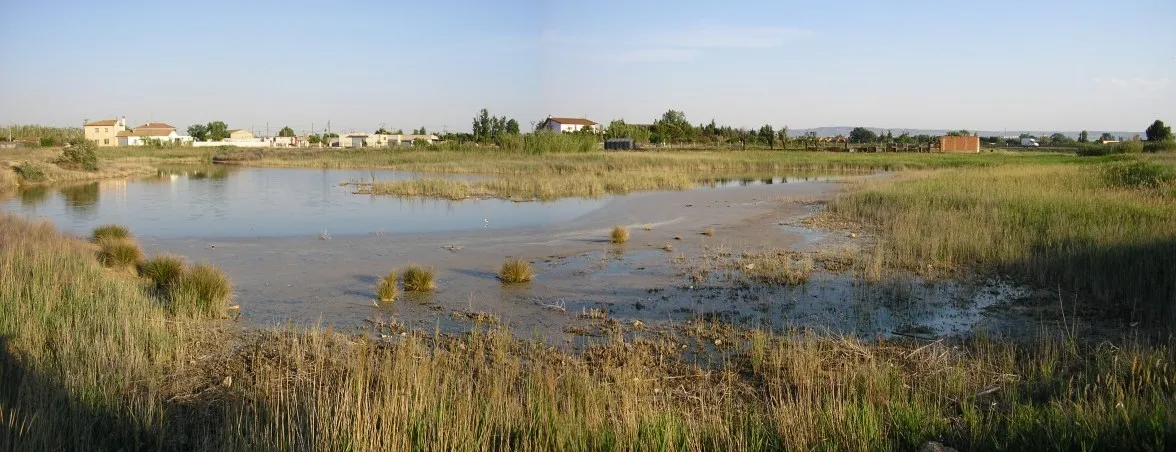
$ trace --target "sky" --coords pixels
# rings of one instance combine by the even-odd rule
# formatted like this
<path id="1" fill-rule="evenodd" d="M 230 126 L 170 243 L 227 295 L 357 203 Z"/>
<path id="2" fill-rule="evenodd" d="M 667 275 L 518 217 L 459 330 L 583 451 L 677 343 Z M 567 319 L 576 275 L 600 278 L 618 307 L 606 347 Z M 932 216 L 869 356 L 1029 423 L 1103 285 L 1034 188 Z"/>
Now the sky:
<path id="1" fill-rule="evenodd" d="M 152 119 L 180 127 L 216 120 L 262 133 L 289 126 L 300 132 L 317 131 L 374 131 L 377 127 L 466 131 L 480 108 L 518 120 L 525 127 L 550 115 L 650 123 L 668 109 L 681 110 L 693 124 L 714 121 L 736 127 L 787 126 L 793 129 L 827 126 L 992 130 L 1096 130 L 1141 131 L 1156 118 L 1176 123 L 1176 2 L 1171 0 L 1069 1 L 1000 0 L 852 1 L 519 1 L 441 0 L 426 2 L 371 1 L 221 1 L 183 2 L 8 0 L 0 2 L 0 122 L 64 126 L 124 115 L 132 126 Z"/>

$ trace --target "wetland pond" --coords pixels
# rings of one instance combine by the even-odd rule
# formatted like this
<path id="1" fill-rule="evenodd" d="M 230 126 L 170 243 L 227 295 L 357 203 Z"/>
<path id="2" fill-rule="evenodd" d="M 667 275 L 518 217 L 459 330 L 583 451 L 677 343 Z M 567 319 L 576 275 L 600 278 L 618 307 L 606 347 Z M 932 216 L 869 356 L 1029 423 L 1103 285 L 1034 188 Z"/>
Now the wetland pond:
<path id="1" fill-rule="evenodd" d="M 652 329 L 706 318 L 765 328 L 804 328 L 869 337 L 914 331 L 927 336 L 965 334 L 978 329 L 1009 330 L 1008 316 L 988 316 L 987 309 L 1026 297 L 1027 291 L 1004 282 L 925 281 L 911 276 L 897 276 L 878 284 L 867 284 L 848 272 L 816 271 L 808 283 L 791 287 L 757 284 L 713 256 L 752 250 L 816 250 L 869 245 L 842 232 L 813 230 L 800 223 L 840 189 L 827 177 L 744 177 L 701 181 L 697 189 L 672 192 L 645 192 L 591 199 L 568 198 L 550 202 L 519 202 L 491 199 L 454 201 L 354 194 L 343 182 L 419 178 L 419 174 L 380 170 L 307 169 L 206 166 L 162 169 L 157 176 L 55 187 L 36 187 L 0 194 L 0 210 L 24 216 L 48 219 L 65 231 L 85 237 L 97 225 L 116 223 L 129 227 L 148 253 L 169 252 L 219 266 L 233 279 L 242 322 L 253 325 L 320 324 L 362 328 L 376 320 L 411 328 L 463 331 L 473 317 L 507 325 L 521 336 L 541 335 L 554 343 L 580 344 L 603 339 L 619 329 L 635 334 L 635 323 Z M 432 267 L 437 271 L 437 290 L 427 294 L 405 294 L 392 303 L 375 303 L 373 288 L 380 276 L 411 263 Z M 498 268 L 507 257 L 521 257 L 535 263 L 536 281 L 520 285 L 503 285 L 495 278 Z M 631 239 L 623 245 L 609 244 L 608 233 L 615 224 L 630 227 Z M 712 267 L 704 279 L 692 278 L 701 266 Z M 480 176 L 441 176 L 471 179 Z"/>

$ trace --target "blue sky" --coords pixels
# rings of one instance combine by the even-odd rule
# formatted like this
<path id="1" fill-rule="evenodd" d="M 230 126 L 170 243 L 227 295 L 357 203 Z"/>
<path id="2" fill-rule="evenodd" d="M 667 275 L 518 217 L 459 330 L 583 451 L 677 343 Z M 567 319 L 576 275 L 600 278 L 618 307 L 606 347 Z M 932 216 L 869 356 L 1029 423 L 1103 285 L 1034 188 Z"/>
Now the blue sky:
<path id="1" fill-rule="evenodd" d="M 134 125 L 152 119 L 180 126 L 222 119 L 233 127 L 276 130 L 286 124 L 300 131 L 332 125 L 334 131 L 370 131 L 379 126 L 467 131 L 478 108 L 517 119 L 525 126 L 549 115 L 648 123 L 669 108 L 685 111 L 688 120 L 746 126 L 849 126 L 1031 130 L 1141 130 L 1156 117 L 1176 123 L 1176 32 L 1170 28 L 1176 5 L 1172 0 L 1074 1 L 703 1 L 647 2 L 598 1 L 270 2 L 121 2 L 8 0 L 0 10 L 0 120 L 4 122 L 75 125 L 85 120 L 125 115 Z"/>

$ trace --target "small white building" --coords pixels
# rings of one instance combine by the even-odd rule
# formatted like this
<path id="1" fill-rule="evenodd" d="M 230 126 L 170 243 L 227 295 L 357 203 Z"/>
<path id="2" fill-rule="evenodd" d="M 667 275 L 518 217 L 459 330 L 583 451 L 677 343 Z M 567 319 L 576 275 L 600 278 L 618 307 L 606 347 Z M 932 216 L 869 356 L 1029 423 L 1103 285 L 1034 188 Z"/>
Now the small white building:
<path id="1" fill-rule="evenodd" d="M 154 143 L 158 143 L 166 145 L 181 145 L 190 144 L 194 141 L 192 137 L 178 134 L 175 127 L 162 123 L 154 123 L 150 122 L 134 128 L 133 130 L 124 130 L 117 133 L 116 138 L 119 146 L 136 146 Z"/>
<path id="2" fill-rule="evenodd" d="M 550 116 L 537 126 L 536 131 L 545 130 L 555 132 L 578 132 L 582 130 L 586 127 L 590 128 L 595 133 L 601 133 L 600 124 L 585 118 L 551 117 Z"/>
<path id="3" fill-rule="evenodd" d="M 429 144 L 433 144 L 439 141 L 439 137 L 433 134 L 423 135 L 401 134 L 349 133 L 340 136 L 338 139 L 341 147 L 373 147 L 396 146 L 410 146 L 417 140 L 422 140 Z"/>

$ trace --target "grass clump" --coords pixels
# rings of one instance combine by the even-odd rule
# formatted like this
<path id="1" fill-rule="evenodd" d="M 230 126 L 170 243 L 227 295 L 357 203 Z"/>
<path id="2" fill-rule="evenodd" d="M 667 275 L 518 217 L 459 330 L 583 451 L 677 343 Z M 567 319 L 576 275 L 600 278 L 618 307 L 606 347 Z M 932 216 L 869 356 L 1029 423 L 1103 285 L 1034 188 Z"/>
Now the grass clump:
<path id="1" fill-rule="evenodd" d="M 108 267 L 118 269 L 123 269 L 127 268 L 134 269 L 142 260 L 143 254 L 138 244 L 131 240 L 127 239 L 103 239 L 98 242 L 99 247 L 98 256 L 99 262 Z"/>
<path id="2" fill-rule="evenodd" d="M 499 273 L 499 279 L 505 284 L 512 284 L 529 282 L 533 280 L 535 275 L 531 264 L 526 260 L 519 258 L 507 260 L 502 266 Z"/>
<path id="3" fill-rule="evenodd" d="M 793 253 L 782 252 L 759 254 L 749 254 L 739 262 L 744 274 L 752 278 L 768 284 L 791 286 L 804 284 L 808 282 L 814 269 L 814 261 L 808 257 L 794 258 Z"/>
<path id="4" fill-rule="evenodd" d="M 611 242 L 615 244 L 622 244 L 627 242 L 629 238 L 630 234 L 628 229 L 619 225 L 614 227 L 611 233 Z"/>
<path id="5" fill-rule="evenodd" d="M 387 275 L 380 279 L 376 287 L 376 295 L 381 302 L 389 302 L 394 300 L 398 294 L 398 289 L 397 287 L 399 276 L 395 270 L 391 270 Z"/>
<path id="6" fill-rule="evenodd" d="M 120 225 L 109 224 L 96 227 L 92 232 L 91 237 L 91 241 L 97 243 L 106 240 L 123 240 L 131 238 L 131 234 L 128 228 Z"/>
<path id="7" fill-rule="evenodd" d="M 171 287 L 182 275 L 184 271 L 184 262 L 182 258 L 174 255 L 165 254 L 156 256 L 139 264 L 139 274 L 152 282 L 156 289 L 165 290 Z"/>
<path id="8" fill-rule="evenodd" d="M 715 232 L 714 228 L 708 227 L 703 230 L 702 234 L 709 237 L 714 236 Z"/>
<path id="9" fill-rule="evenodd" d="M 35 163 L 26 162 L 19 165 L 14 168 L 23 180 L 35 183 L 47 181 L 47 174 L 44 168 Z"/>
<path id="10" fill-rule="evenodd" d="M 223 272 L 215 267 L 207 264 L 198 264 L 177 277 L 169 289 L 168 294 L 173 312 L 195 316 L 196 317 L 217 318 L 222 315 L 232 292 L 231 282 Z"/>
<path id="11" fill-rule="evenodd" d="M 1126 163 L 1110 164 L 1105 166 L 1102 171 L 1103 179 L 1108 186 L 1120 188 L 1138 188 L 1157 189 L 1169 184 L 1176 179 L 1176 172 L 1169 166 L 1143 161 L 1135 161 Z"/>
<path id="12" fill-rule="evenodd" d="M 435 289 L 435 274 L 434 270 L 425 268 L 417 265 L 410 265 L 403 271 L 403 282 L 404 290 L 410 292 L 428 292 Z"/>

